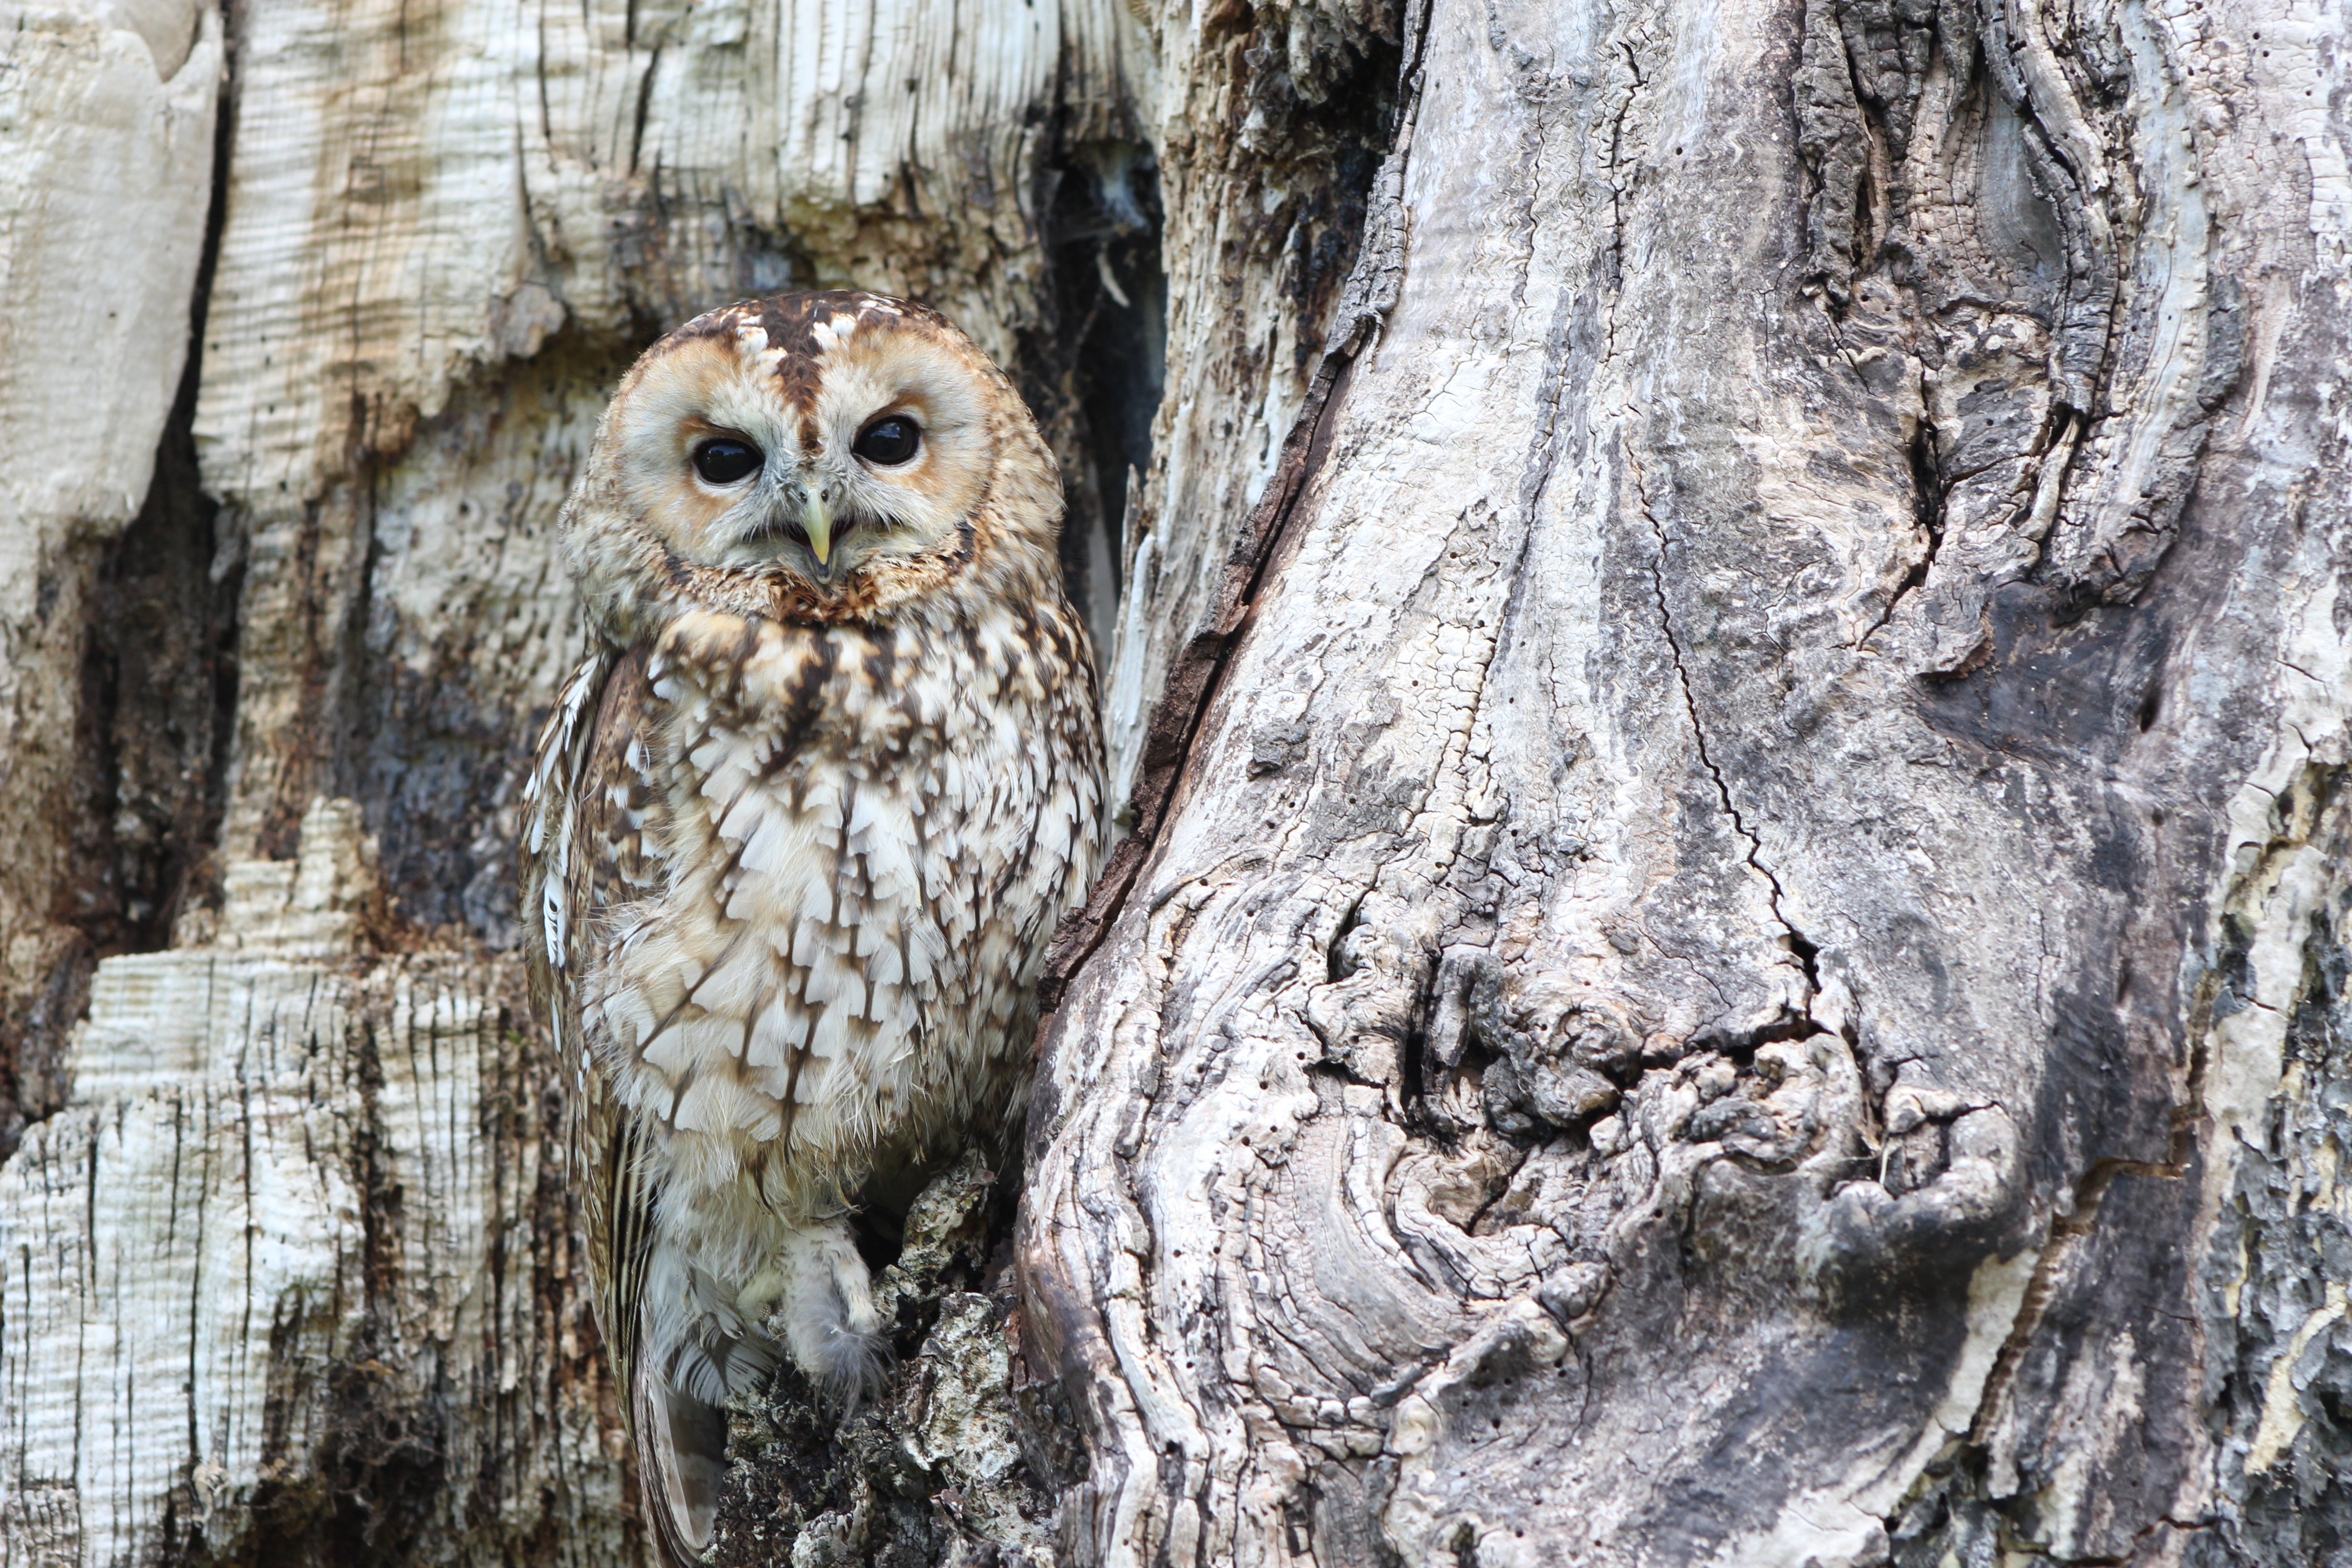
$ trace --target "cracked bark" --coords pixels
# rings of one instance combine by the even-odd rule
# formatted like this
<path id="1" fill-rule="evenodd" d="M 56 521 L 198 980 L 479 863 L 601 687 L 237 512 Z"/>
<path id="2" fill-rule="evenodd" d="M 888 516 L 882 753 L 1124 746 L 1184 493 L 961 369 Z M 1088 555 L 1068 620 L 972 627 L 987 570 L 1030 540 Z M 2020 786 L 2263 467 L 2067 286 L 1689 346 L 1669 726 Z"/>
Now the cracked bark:
<path id="1" fill-rule="evenodd" d="M 1064 1519 L 1073 1562 L 1516 1563 L 2326 1561 L 2343 1542 L 2336 1265 L 2279 1228 L 2328 1173 L 2345 881 L 2333 858 L 2345 715 L 2335 445 L 2295 437 L 2341 320 L 2319 177 L 2259 130 L 2305 117 L 2272 16 L 1864 4 L 1582 10 L 1438 3 L 1413 53 L 1390 233 L 1402 237 L 1379 327 L 1335 345 L 1313 450 L 1281 504 L 1281 543 L 1206 680 L 1159 730 L 1177 776 L 1094 906 L 1045 1037 L 1022 1254 L 1036 1356 L 1061 1369 L 1092 1463 Z M 2277 662 L 2310 638 L 2332 649 L 2302 678 Z"/>
<path id="2" fill-rule="evenodd" d="M 574 635 L 548 531 L 605 388 L 653 332 L 714 301 L 806 281 L 898 288 L 941 303 L 1013 368 L 1063 458 L 1129 837 L 1057 949 L 1024 1164 L 982 1152 L 931 1190 L 884 1279 L 902 1355 L 892 1394 L 842 1430 L 784 1380 L 739 1409 L 722 1561 L 819 1563 L 2279 1563 L 2346 1551 L 2352 1271 L 2336 1187 L 2352 1071 L 2345 457 L 2333 370 L 2347 329 L 2342 23 L 2335 12 L 1869 0 L 1604 6 L 1532 0 L 866 8 L 787 4 L 91 5 L 16 5 L 0 58 L 1 383 L 5 724 L 0 884 L 0 1563 L 638 1561 L 631 1482 L 579 1288 L 545 1053 L 511 1001 L 512 775 Z M 154 475 L 77 468 L 95 428 Z"/>

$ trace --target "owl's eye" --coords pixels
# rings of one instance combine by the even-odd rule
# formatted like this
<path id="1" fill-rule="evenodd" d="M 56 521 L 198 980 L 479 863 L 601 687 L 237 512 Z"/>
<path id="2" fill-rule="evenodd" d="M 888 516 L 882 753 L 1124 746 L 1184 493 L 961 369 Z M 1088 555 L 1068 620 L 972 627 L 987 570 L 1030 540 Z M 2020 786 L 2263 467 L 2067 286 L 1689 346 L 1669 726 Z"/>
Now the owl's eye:
<path id="1" fill-rule="evenodd" d="M 854 452 L 867 462 L 884 466 L 895 466 L 906 462 L 915 455 L 920 441 L 920 430 L 914 421 L 903 416 L 889 416 L 876 421 L 861 431 L 853 446 Z"/>
<path id="2" fill-rule="evenodd" d="M 758 448 L 742 440 L 721 437 L 704 442 L 693 451 L 692 461 L 698 474 L 707 481 L 715 485 L 732 485 L 759 471 L 764 460 Z"/>

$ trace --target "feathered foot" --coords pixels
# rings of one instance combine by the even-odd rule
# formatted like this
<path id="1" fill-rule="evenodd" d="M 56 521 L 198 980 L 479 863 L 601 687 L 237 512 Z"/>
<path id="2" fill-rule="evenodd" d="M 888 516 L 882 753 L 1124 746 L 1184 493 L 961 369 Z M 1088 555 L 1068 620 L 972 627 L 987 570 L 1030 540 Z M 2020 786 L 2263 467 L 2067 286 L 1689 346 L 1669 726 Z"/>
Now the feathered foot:
<path id="1" fill-rule="evenodd" d="M 836 1219 L 793 1232 L 777 1262 L 781 1286 L 768 1321 L 772 1332 L 780 1329 L 788 1352 L 822 1396 L 839 1404 L 848 1415 L 886 1389 L 890 1353 L 881 1318 L 873 1302 L 871 1276 L 845 1223 Z"/>

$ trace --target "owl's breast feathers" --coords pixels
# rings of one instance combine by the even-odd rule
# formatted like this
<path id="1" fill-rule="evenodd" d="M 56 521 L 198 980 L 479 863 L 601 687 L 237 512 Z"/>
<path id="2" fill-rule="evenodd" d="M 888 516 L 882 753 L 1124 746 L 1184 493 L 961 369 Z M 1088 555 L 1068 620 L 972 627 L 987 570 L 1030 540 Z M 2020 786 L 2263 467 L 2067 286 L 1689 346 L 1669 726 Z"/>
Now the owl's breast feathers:
<path id="1" fill-rule="evenodd" d="M 648 645 L 600 652 L 583 668 L 548 729 L 532 784 L 540 805 L 528 876 L 543 892 L 546 985 L 582 1115 L 604 1120 L 605 1182 L 629 1186 L 635 1163 L 658 1163 L 670 1204 L 748 1200 L 792 1215 L 837 1212 L 877 1164 L 922 1158 L 939 1138 L 1003 1110 L 1018 1089 L 1032 1021 L 1028 991 L 1056 919 L 1083 896 L 1095 862 L 1102 784 L 1091 660 L 1074 615 L 1053 599 L 944 607 L 888 625 L 806 625 L 702 610 L 675 616 Z M 591 1222 L 632 1206 L 611 1190 L 591 1195 Z"/>

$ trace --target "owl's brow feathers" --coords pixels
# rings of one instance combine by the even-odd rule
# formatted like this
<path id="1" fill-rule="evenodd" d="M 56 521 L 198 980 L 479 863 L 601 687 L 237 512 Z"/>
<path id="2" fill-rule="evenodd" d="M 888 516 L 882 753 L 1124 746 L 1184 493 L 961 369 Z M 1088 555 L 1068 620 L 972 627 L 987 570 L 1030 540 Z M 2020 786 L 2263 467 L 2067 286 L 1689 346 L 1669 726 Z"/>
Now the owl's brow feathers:
<path id="1" fill-rule="evenodd" d="M 885 299 L 857 290 L 829 290 L 747 301 L 708 313 L 671 333 L 669 343 L 736 336 L 747 324 L 760 327 L 769 349 L 778 353 L 774 372 L 782 398 L 801 416 L 803 448 L 814 448 L 819 438 L 814 411 L 822 376 L 818 361 L 829 345 L 819 328 L 833 328 L 837 321 L 852 330 L 887 321 L 904 328 L 952 330 L 939 313 L 917 302 Z"/>

